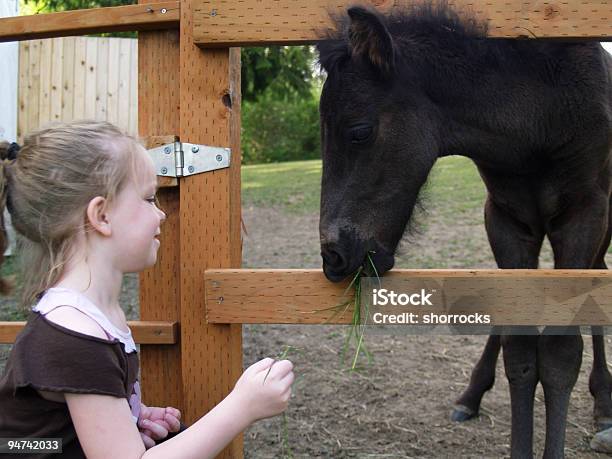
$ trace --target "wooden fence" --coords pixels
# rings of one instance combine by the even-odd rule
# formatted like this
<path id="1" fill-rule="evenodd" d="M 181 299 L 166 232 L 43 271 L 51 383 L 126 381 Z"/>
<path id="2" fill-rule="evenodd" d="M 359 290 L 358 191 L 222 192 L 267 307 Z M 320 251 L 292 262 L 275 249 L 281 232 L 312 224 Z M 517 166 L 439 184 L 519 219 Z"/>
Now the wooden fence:
<path id="1" fill-rule="evenodd" d="M 19 74 L 18 125 L 17 130 L 18 142 L 22 142 L 24 134 L 49 122 L 88 118 L 112 122 L 133 135 L 138 135 L 138 48 L 137 39 L 89 37 L 61 37 L 57 38 L 21 42 L 19 50 Z"/>

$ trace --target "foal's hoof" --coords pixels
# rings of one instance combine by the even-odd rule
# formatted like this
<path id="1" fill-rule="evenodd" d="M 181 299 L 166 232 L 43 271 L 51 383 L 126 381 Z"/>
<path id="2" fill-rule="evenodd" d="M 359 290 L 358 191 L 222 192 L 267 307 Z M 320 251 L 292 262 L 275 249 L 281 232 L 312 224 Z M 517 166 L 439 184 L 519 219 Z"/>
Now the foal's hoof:
<path id="1" fill-rule="evenodd" d="M 455 422 L 463 422 L 471 419 L 477 416 L 478 412 L 473 411 L 473 410 L 463 405 L 455 405 L 452 413 L 451 414 L 451 420 Z"/>
<path id="2" fill-rule="evenodd" d="M 601 431 L 594 435 L 590 443 L 590 447 L 594 450 L 600 452 L 608 453 L 612 453 L 612 428 Z"/>

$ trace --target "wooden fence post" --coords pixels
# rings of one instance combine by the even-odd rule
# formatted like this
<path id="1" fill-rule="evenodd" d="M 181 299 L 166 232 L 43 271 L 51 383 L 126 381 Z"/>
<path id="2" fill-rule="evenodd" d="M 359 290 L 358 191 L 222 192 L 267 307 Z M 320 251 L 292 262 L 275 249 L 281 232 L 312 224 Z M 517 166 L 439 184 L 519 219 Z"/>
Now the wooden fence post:
<path id="1" fill-rule="evenodd" d="M 179 100 L 179 30 L 140 32 L 138 37 L 139 73 L 139 104 L 138 108 L 139 132 L 140 136 L 169 135 L 178 134 L 180 117 Z M 142 320 L 180 320 L 180 238 L 179 187 L 160 188 L 158 195 L 162 209 L 167 213 L 167 220 L 162 224 L 157 264 L 140 275 L 140 315 Z M 174 406 L 184 411 L 185 405 L 183 394 L 181 349 L 180 342 L 175 345 L 147 346 L 141 349 L 141 378 L 144 402 L 153 406 Z M 144 0 L 140 3 L 151 3 Z"/>
<path id="2" fill-rule="evenodd" d="M 204 273 L 207 268 L 241 266 L 240 214 L 240 58 L 239 49 L 202 50 L 193 43 L 193 1 L 182 0 L 180 24 L 180 138 L 186 142 L 231 148 L 231 168 L 186 177 L 180 181 L 180 282 L 182 369 L 186 419 L 192 421 L 213 407 L 229 393 L 242 370 L 242 346 L 241 325 L 208 325 L 205 319 L 205 294 Z M 219 457 L 236 458 L 242 457 L 242 436 L 238 436 Z"/>
<path id="3" fill-rule="evenodd" d="M 160 198 L 169 218 L 162 227 L 161 245 L 158 264 L 141 276 L 141 316 L 143 320 L 180 320 L 181 339 L 180 348 L 163 346 L 144 350 L 142 357 L 142 377 L 145 402 L 162 405 L 175 403 L 183 412 L 185 421 L 190 424 L 213 407 L 230 391 L 242 370 L 241 325 L 209 325 L 205 323 L 204 271 L 208 268 L 239 267 L 241 260 L 240 217 L 240 147 L 239 143 L 240 85 L 240 55 L 238 49 L 205 51 L 194 45 L 191 33 L 191 2 L 186 0 L 181 3 L 181 28 L 178 36 L 173 32 L 141 32 L 139 36 L 139 127 L 141 136 L 179 134 L 182 141 L 217 146 L 228 146 L 232 148 L 231 168 L 180 178 L 178 187 L 162 188 Z M 223 453 L 221 457 L 242 458 L 242 438 L 238 437 Z"/>

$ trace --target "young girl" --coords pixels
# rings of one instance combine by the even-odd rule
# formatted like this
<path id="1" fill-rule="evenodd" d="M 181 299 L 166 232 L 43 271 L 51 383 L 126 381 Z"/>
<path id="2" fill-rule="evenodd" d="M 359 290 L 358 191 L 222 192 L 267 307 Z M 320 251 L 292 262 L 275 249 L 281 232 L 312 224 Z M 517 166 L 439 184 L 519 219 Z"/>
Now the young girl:
<path id="1" fill-rule="evenodd" d="M 108 123 L 92 122 L 73 122 L 41 130 L 28 136 L 20 150 L 15 144 L 0 144 L 0 218 L 6 204 L 14 227 L 20 235 L 19 248 L 23 262 L 23 305 L 35 305 L 25 328 L 16 340 L 0 383 L 0 438 L 62 438 L 63 450 L 61 457 L 98 459 L 175 458 L 212 458 L 239 433 L 256 420 L 276 415 L 286 410 L 294 377 L 291 362 L 265 359 L 248 368 L 225 399 L 190 427 L 169 438 L 168 434 L 180 430 L 180 413 L 177 409 L 148 407 L 141 403 L 138 380 L 138 359 L 134 342 L 118 301 L 123 273 L 140 271 L 155 264 L 160 242 L 156 239 L 166 215 L 156 206 L 157 181 L 153 161 L 139 143 Z M 0 219 L 0 258 L 7 245 L 4 224 Z M 6 293 L 9 284 L 0 280 L 0 290 Z M 28 457 L 59 457 L 49 454 Z"/>

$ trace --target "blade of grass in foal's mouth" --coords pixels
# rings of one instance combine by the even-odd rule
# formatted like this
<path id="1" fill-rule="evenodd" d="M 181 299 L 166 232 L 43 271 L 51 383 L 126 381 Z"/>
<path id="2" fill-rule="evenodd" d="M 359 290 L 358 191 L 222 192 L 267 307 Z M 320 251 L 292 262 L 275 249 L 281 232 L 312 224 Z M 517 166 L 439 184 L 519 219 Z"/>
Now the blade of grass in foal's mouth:
<path id="1" fill-rule="evenodd" d="M 371 252 L 368 252 L 363 266 L 357 272 L 350 284 L 348 288 L 354 285 L 354 298 L 353 302 L 354 306 L 352 321 L 349 332 L 345 341 L 341 355 L 341 360 L 344 364 L 346 351 L 352 338 L 354 338 L 356 348 L 349 371 L 353 371 L 356 369 L 359 356 L 363 352 L 367 358 L 369 364 L 373 360 L 372 356 L 367 349 L 363 340 L 367 323 L 367 318 L 369 314 L 369 307 L 366 301 L 365 306 L 363 324 L 361 314 L 361 285 L 363 277 L 371 276 L 370 268 L 380 283 L 379 275 L 371 257 Z"/>
<path id="2" fill-rule="evenodd" d="M 361 286 L 362 278 L 375 276 L 380 284 L 380 277 L 371 256 L 375 252 L 368 252 L 363 265 L 359 267 L 341 297 L 346 297 L 352 287 L 354 291 L 353 297 L 342 303 L 326 308 L 305 312 L 307 314 L 312 314 L 327 311 L 333 311 L 333 314 L 323 322 L 324 324 L 329 322 L 340 314 L 344 315 L 351 305 L 353 305 L 353 313 L 351 323 L 348 334 L 342 347 L 340 355 L 341 364 L 344 364 L 346 352 L 352 340 L 355 342 L 356 350 L 349 369 L 351 371 L 356 370 L 358 358 L 361 353 L 365 354 L 368 359 L 368 363 L 372 363 L 372 356 L 367 349 L 363 341 L 366 323 L 369 312 L 367 301 L 365 305 L 365 321 L 361 325 Z"/>

